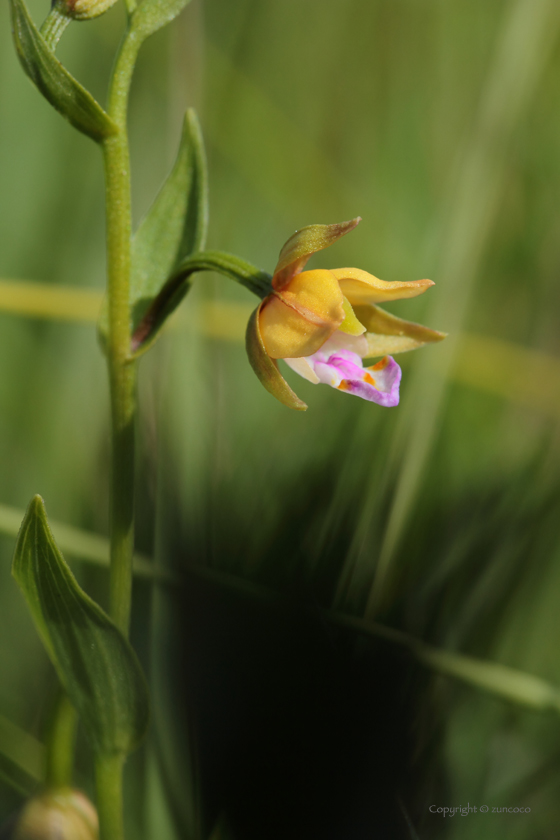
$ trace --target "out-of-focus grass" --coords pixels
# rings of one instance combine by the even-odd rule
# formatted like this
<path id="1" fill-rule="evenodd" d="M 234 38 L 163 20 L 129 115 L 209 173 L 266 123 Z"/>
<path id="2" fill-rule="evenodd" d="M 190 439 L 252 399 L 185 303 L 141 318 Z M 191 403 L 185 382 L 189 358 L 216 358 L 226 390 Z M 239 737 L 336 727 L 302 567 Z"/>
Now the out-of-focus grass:
<path id="1" fill-rule="evenodd" d="M 459 333 L 455 361 L 449 372 L 449 378 L 489 393 L 500 396 L 511 402 L 529 406 L 537 411 L 557 417 L 560 410 L 560 359 L 537 350 L 493 337 Z M 0 279 L 0 311 L 47 320 L 97 323 L 104 294 L 95 290 Z M 168 327 L 180 330 L 193 330 L 205 337 L 241 344 L 244 340 L 245 329 L 254 306 L 231 301 L 214 300 L 202 302 L 170 320 Z M 532 371 L 531 376 L 526 376 L 527 367 Z"/>
<path id="2" fill-rule="evenodd" d="M 357 265 L 391 281 L 430 276 L 437 284 L 425 297 L 395 305 L 394 312 L 454 333 L 452 340 L 403 359 L 402 407 L 387 412 L 287 376 L 311 408 L 304 416 L 291 414 L 260 388 L 237 342 L 208 339 L 239 336 L 239 309 L 252 305 L 249 294 L 215 278 L 200 277 L 190 299 L 205 329 L 187 315 L 143 363 L 138 548 L 151 555 L 157 528 L 159 561 L 206 565 L 280 589 L 305 603 L 363 616 L 381 555 L 389 559 L 381 600 L 384 622 L 441 649 L 498 661 L 560 686 L 558 610 L 558 330 L 560 244 L 558 136 L 558 19 L 552 1 L 327 0 L 320 3 L 194 0 L 173 31 L 159 33 L 141 57 L 131 107 L 136 219 L 142 215 L 173 158 L 184 106 L 199 106 L 210 151 L 212 246 L 238 252 L 269 271 L 289 233 L 304 224 L 364 216 L 357 231 L 314 260 L 316 266 Z M 409 658 L 333 631 L 226 602 L 207 583 L 155 626 L 162 695 L 182 697 L 183 673 L 190 677 L 190 719 L 198 725 L 208 835 L 216 822 L 251 837 L 250 813 L 270 816 L 277 807 L 309 819 L 306 837 L 319 836 L 320 814 L 313 816 L 297 793 L 307 789 L 309 809 L 321 801 L 285 757 L 308 762 L 325 784 L 324 813 L 339 796 L 345 821 L 322 837 L 353 837 L 349 811 L 357 813 L 385 771 L 390 783 L 376 813 L 366 812 L 360 836 L 407 836 L 398 800 L 421 837 L 549 838 L 558 822 L 557 718 L 522 709 L 445 679 L 428 680 Z M 102 533 L 106 532 L 107 406 L 103 362 L 91 327 L 1 315 L 0 502 L 22 508 L 36 491 L 44 495 L 54 519 Z M 0 10 L 0 277 L 90 290 L 103 284 L 101 161 L 97 150 L 50 111 L 22 75 L 10 44 L 6 8 Z M 8 574 L 13 540 L 2 537 L 0 611 L 5 631 L 0 642 L 0 712 L 31 733 L 42 735 L 52 676 Z M 146 761 L 149 796 L 144 797 L 137 771 L 130 795 L 138 836 L 185 836 L 197 819 L 167 792 L 186 790 L 192 769 L 181 730 L 182 700 L 166 707 L 165 747 Z M 124 14 L 117 8 L 95 22 L 71 26 L 60 45 L 62 58 L 101 100 Z M 428 806 L 465 803 L 531 805 L 531 815 L 438 820 Z M 277 786 L 277 801 L 248 770 L 244 756 L 260 757 Z M 145 591 L 139 587 L 135 638 L 147 658 Z M 345 736 L 365 749 L 346 753 L 348 784 L 331 765 Z M 323 749 L 300 754 L 307 733 L 324 712 Z M 181 622 L 189 609 L 199 654 L 180 642 Z M 3 815 L 22 800 L 6 786 L 0 798 Z M 84 584 L 103 599 L 102 574 L 86 573 Z M 275 837 L 278 826 L 264 822 L 259 836 Z M 274 775 L 274 766 L 293 770 L 292 782 Z M 158 493 L 163 507 L 158 525 L 151 512 Z M 277 676 L 275 706 L 265 683 Z M 270 751 L 265 761 L 256 748 L 259 736 Z M 30 3 L 37 20 L 46 12 L 39 1 Z M 165 463 L 156 478 L 156 451 Z M 313 762 L 320 752 L 325 776 Z"/>

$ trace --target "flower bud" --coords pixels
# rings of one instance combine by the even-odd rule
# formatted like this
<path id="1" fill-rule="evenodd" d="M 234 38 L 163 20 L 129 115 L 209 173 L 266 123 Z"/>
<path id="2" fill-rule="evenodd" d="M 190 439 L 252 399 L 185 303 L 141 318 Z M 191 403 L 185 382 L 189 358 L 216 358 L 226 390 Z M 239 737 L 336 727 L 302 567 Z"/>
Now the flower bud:
<path id="1" fill-rule="evenodd" d="M 55 5 L 62 14 L 75 20 L 86 20 L 94 18 L 102 14 L 115 4 L 116 0 L 56 0 Z"/>
<path id="2" fill-rule="evenodd" d="M 98 840 L 98 820 L 96 811 L 92 803 L 82 792 L 68 788 L 62 788 L 48 791 L 29 800 L 21 812 L 15 825 L 11 840 Z"/>

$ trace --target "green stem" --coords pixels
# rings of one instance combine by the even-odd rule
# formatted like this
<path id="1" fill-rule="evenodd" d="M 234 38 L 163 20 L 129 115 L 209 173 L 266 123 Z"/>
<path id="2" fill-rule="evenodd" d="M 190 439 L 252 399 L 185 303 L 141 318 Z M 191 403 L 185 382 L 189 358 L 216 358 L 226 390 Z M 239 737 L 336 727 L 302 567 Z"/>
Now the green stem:
<path id="1" fill-rule="evenodd" d="M 72 783 L 72 776 L 74 757 L 74 752 L 77 724 L 77 712 L 70 702 L 65 692 L 61 691 L 56 706 L 50 728 L 47 744 L 46 767 L 46 785 L 53 788 L 70 787 Z"/>
<path id="2" fill-rule="evenodd" d="M 108 113 L 118 130 L 103 141 L 106 193 L 108 333 L 107 351 L 111 401 L 112 449 L 110 508 L 111 548 L 110 583 L 110 613 L 123 634 L 128 636 L 130 622 L 134 528 L 134 512 L 136 377 L 136 363 L 130 359 L 131 332 L 129 295 L 131 262 L 131 201 L 129 147 L 127 129 L 127 113 L 130 84 L 141 40 L 129 29 L 123 40 L 112 76 L 109 98 Z M 97 802 L 101 840 L 124 840 L 122 789 L 124 755 L 96 757 L 96 774 Z"/>
<path id="3" fill-rule="evenodd" d="M 112 415 L 112 448 L 113 452 L 111 476 L 111 555 L 110 578 L 110 613 L 115 622 L 127 637 L 129 629 L 131 604 L 132 568 L 134 541 L 135 415 L 136 367 L 134 363 L 120 364 L 113 359 L 109 359 Z"/>
<path id="4" fill-rule="evenodd" d="M 96 781 L 96 799 L 100 828 L 100 840 L 124 840 L 123 799 L 122 773 L 124 761 L 124 756 L 119 754 L 107 756 L 97 756 L 95 765 Z"/>
<path id="5" fill-rule="evenodd" d="M 72 18 L 60 11 L 58 4 L 55 4 L 42 25 L 40 32 L 50 49 L 54 52 L 59 40 Z"/>
<path id="6" fill-rule="evenodd" d="M 108 361 L 111 397 L 112 437 L 110 602 L 111 614 L 120 629 L 127 635 L 130 621 L 134 512 L 134 438 L 136 374 L 136 365 L 130 358 L 131 336 L 129 294 L 131 258 L 131 207 L 129 150 L 127 130 L 127 108 L 130 85 L 140 40 L 130 31 L 124 38 L 113 75 L 109 100 L 108 113 L 119 129 L 115 134 L 105 139 L 103 146 L 105 166 L 106 192 L 109 333 L 108 338 Z"/>

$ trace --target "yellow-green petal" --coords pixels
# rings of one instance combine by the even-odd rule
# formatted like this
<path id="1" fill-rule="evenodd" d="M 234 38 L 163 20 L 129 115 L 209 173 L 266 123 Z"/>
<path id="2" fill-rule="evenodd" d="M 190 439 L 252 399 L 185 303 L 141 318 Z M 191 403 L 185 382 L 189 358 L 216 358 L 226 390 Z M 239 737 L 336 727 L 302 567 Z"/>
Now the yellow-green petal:
<path id="1" fill-rule="evenodd" d="M 368 358 L 411 351 L 427 344 L 441 341 L 446 337 L 446 333 L 430 329 L 422 325 L 399 318 L 385 311 L 379 307 L 371 305 L 362 305 L 355 307 L 355 313 L 366 329 L 366 337 L 368 344 Z"/>
<path id="2" fill-rule="evenodd" d="M 366 331 L 366 327 L 357 318 L 351 305 L 347 298 L 343 296 L 344 319 L 338 328 L 342 332 L 351 335 L 357 336 L 362 334 Z"/>

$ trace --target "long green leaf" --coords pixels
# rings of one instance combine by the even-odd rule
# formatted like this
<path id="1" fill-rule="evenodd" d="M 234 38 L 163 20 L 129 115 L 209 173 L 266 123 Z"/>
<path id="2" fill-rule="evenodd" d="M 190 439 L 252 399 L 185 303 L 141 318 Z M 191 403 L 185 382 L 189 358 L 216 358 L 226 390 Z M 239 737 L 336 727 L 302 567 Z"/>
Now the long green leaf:
<path id="1" fill-rule="evenodd" d="M 153 299 L 160 291 L 174 269 L 189 255 L 204 248 L 208 222 L 207 172 L 203 140 L 196 113 L 191 109 L 186 113 L 179 151 L 174 167 L 149 211 L 139 226 L 133 241 L 130 297 L 133 314 L 133 327 L 136 327 Z"/>
<path id="2" fill-rule="evenodd" d="M 139 35 L 142 39 L 146 38 L 171 21 L 182 11 L 184 7 L 188 4 L 189 0 L 143 0 L 134 13 L 132 20 L 132 30 Z"/>
<path id="3" fill-rule="evenodd" d="M 47 100 L 76 128 L 98 142 L 116 131 L 115 125 L 98 103 L 94 99 L 73 77 L 58 60 L 46 43 L 33 22 L 23 0 L 10 0 L 13 35 L 17 53 L 24 70 Z"/>
<path id="4" fill-rule="evenodd" d="M 52 538 L 42 498 L 36 495 L 30 504 L 18 537 L 12 571 L 24 595 L 38 630 L 67 694 L 80 715 L 93 747 L 99 754 L 108 755 L 129 752 L 140 742 L 147 728 L 149 717 L 149 703 L 147 686 L 135 653 L 118 628 L 99 606 L 82 591 Z"/>

